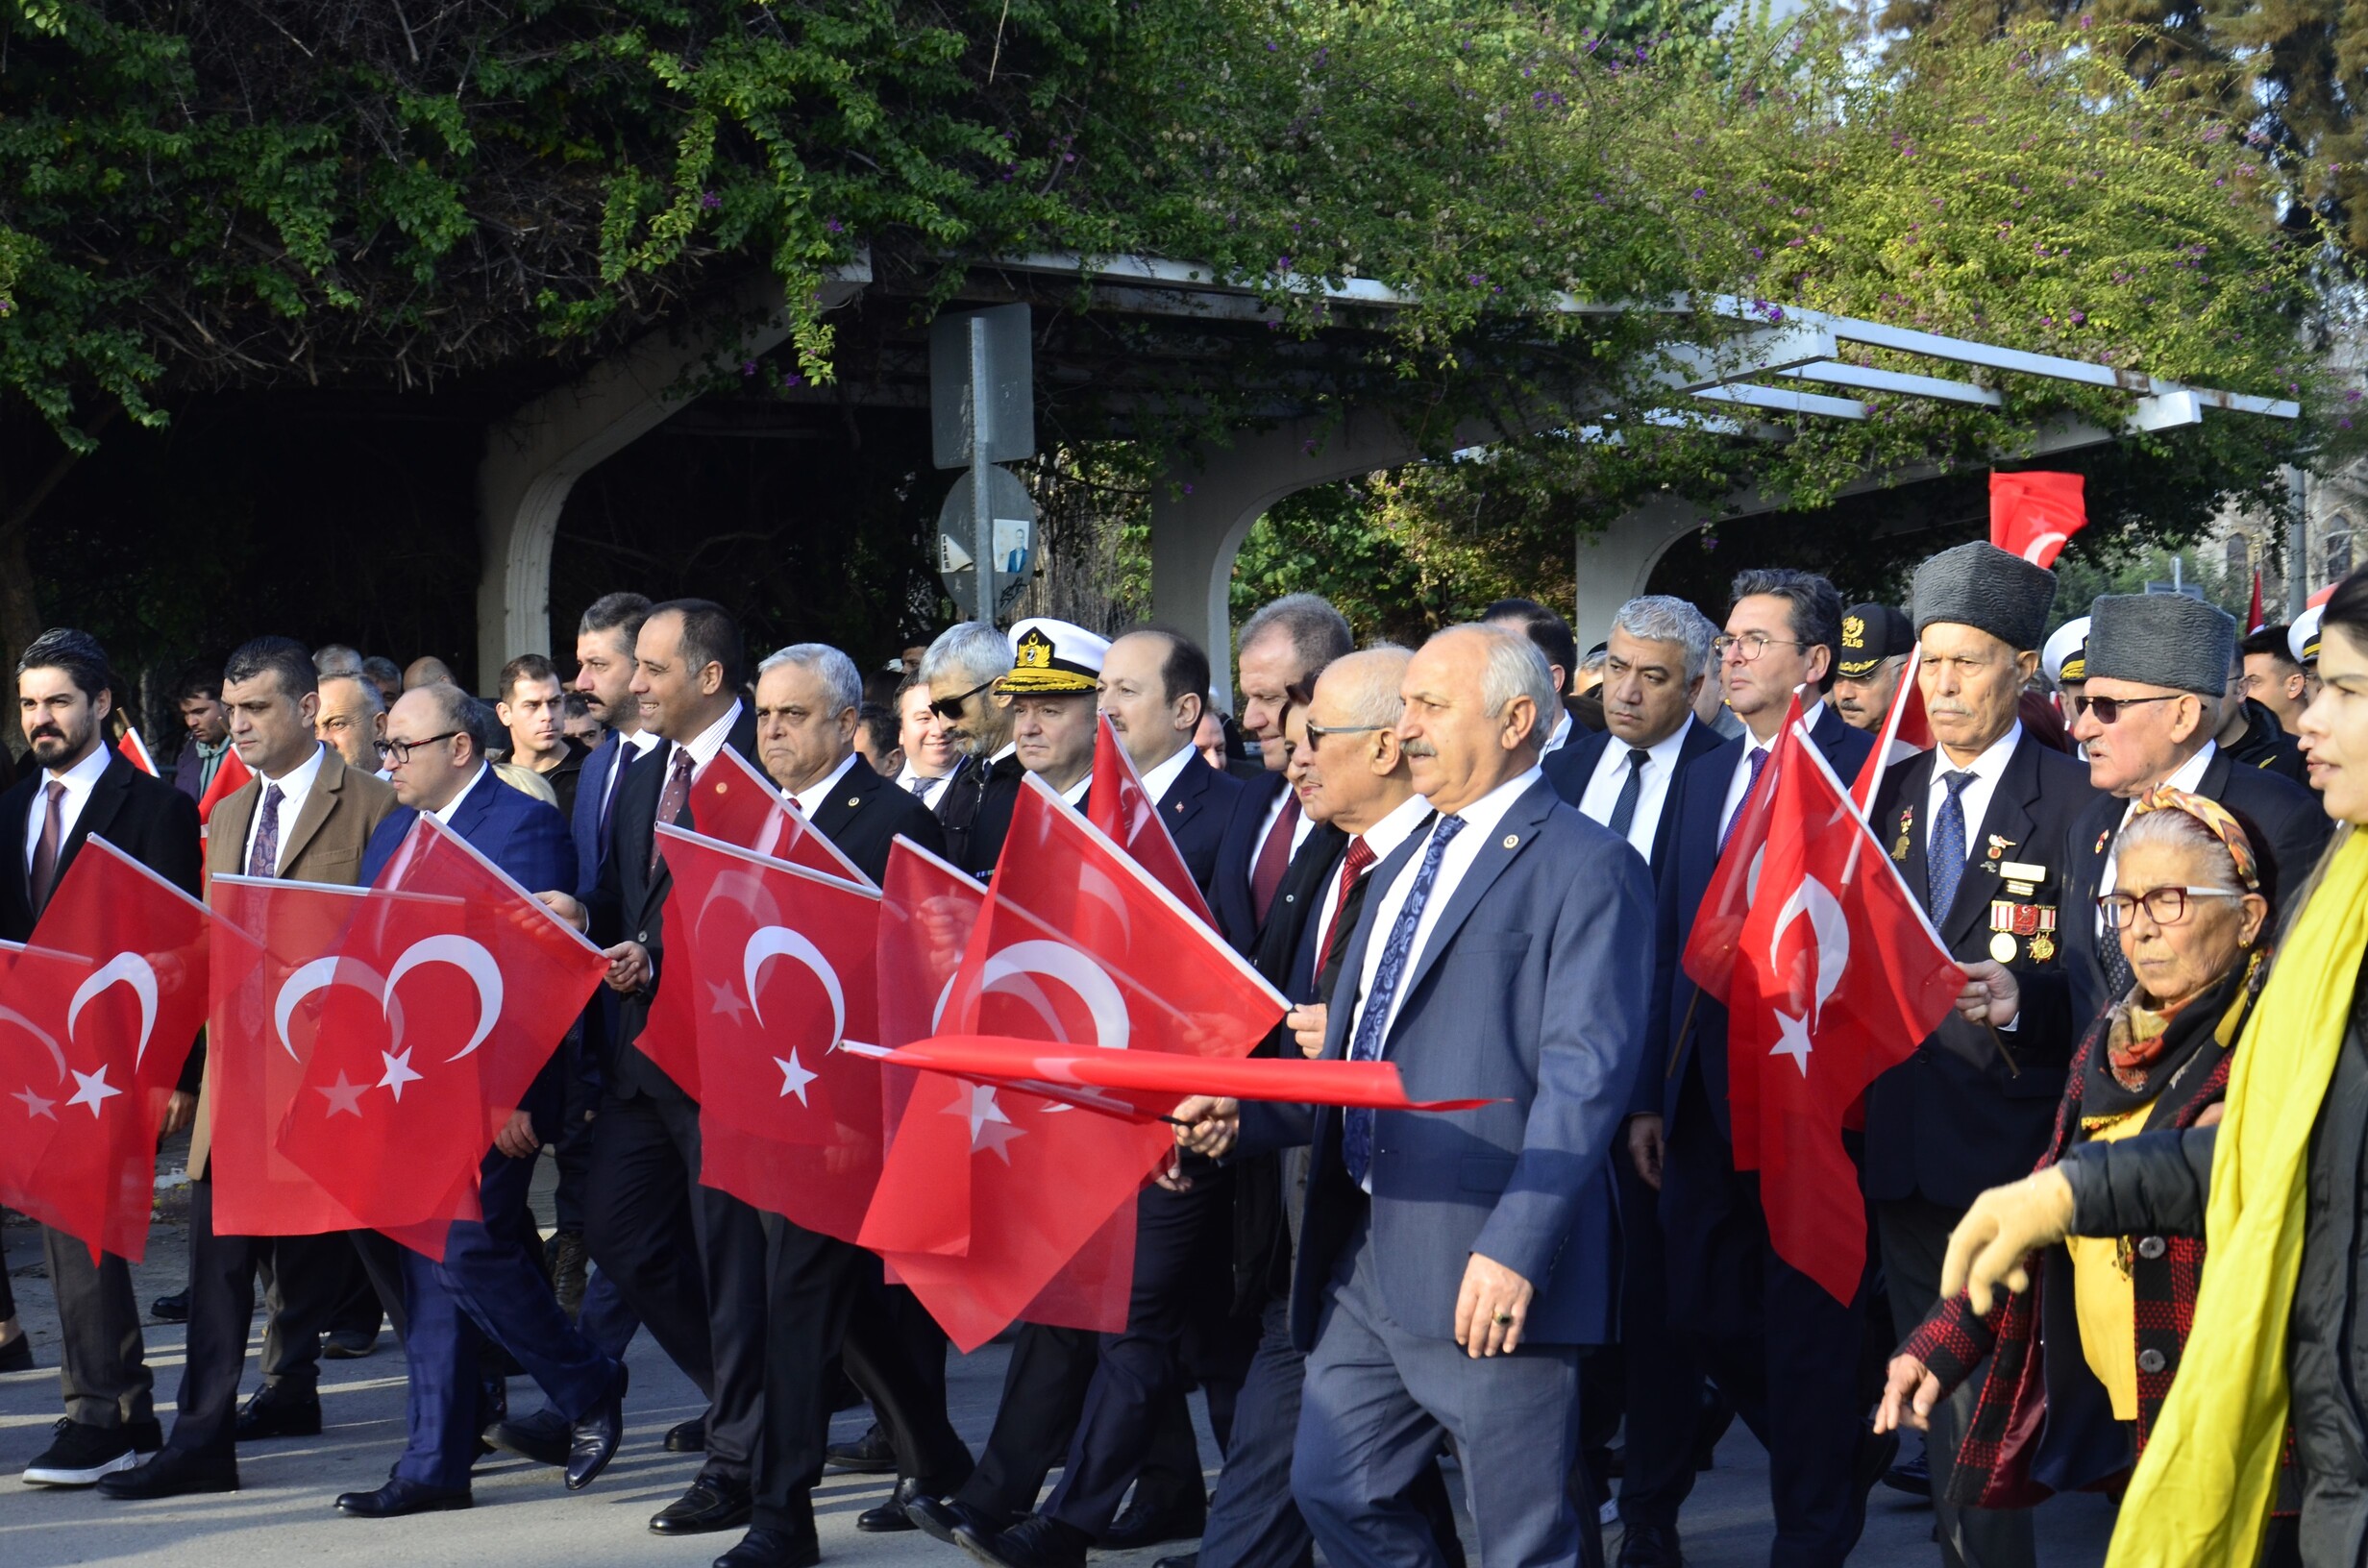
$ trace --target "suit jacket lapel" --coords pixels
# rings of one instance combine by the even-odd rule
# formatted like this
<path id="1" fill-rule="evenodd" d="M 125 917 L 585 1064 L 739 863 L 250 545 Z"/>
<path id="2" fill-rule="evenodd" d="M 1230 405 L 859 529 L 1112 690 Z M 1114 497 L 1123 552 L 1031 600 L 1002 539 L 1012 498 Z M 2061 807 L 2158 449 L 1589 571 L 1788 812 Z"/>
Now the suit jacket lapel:
<path id="1" fill-rule="evenodd" d="M 813 827 L 834 843 L 883 780 L 860 756 L 856 756 L 810 819 Z"/>
<path id="2" fill-rule="evenodd" d="M 1210 774 L 1215 772 L 1196 754 L 1180 771 L 1163 799 L 1156 803 L 1155 810 L 1166 823 L 1172 838 L 1178 836 L 1185 825 L 1195 818 L 1201 809 Z"/>
<path id="3" fill-rule="evenodd" d="M 1534 836 L 1534 829 L 1561 800 L 1549 782 L 1541 779 L 1506 813 L 1451 894 L 1398 990 L 1400 1017 L 1405 1004 L 1449 944 L 1460 926 L 1498 876 Z"/>
<path id="4" fill-rule="evenodd" d="M 1952 950 L 1987 917 L 1987 905 L 1997 895 L 2000 880 L 1995 871 L 2002 859 L 2031 859 L 2034 821 L 2028 808 L 2037 794 L 2036 742 L 2027 730 L 2011 754 L 1997 785 L 1977 834 L 1969 834 L 1968 863 L 1941 937 Z M 1993 839 L 2005 841 L 1999 859 L 1989 858 L 1986 848 Z"/>
<path id="5" fill-rule="evenodd" d="M 130 776 L 135 771 L 129 763 L 118 756 L 111 759 L 94 785 L 72 829 L 62 845 L 58 863 L 58 872 L 61 880 L 85 842 L 94 833 L 103 837 L 117 816 L 130 785 Z"/>
<path id="6" fill-rule="evenodd" d="M 280 850 L 280 864 L 284 867 L 295 861 L 333 810 L 336 796 L 343 787 L 346 766 L 338 754 L 324 747 L 319 771 L 294 823 L 287 830 Z"/>
<path id="7" fill-rule="evenodd" d="M 1927 839 L 1929 824 L 1926 821 L 1931 776 L 1936 752 L 1928 750 L 1911 762 L 1902 775 L 1897 800 L 1897 815 L 1890 821 L 1872 823 L 1879 838 L 1895 833 L 1908 841 L 1907 856 L 1894 860 L 1914 899 L 1929 914 L 1930 863 Z M 1896 845 L 1896 838 L 1885 846 L 1887 851 Z"/>

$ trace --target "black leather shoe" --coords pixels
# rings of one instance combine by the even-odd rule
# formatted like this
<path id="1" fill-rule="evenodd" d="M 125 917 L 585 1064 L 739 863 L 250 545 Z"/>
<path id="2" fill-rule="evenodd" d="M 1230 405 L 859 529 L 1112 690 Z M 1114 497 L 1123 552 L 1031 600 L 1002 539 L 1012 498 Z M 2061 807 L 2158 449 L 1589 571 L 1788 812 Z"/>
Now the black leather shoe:
<path id="1" fill-rule="evenodd" d="M 1179 1540 L 1195 1540 L 1204 1532 L 1206 1513 L 1205 1506 L 1196 1510 L 1188 1505 L 1154 1511 L 1140 1505 L 1129 1505 L 1094 1544 L 1102 1550 L 1130 1551 Z"/>
<path id="2" fill-rule="evenodd" d="M 663 1438 L 663 1450 L 670 1453 L 694 1453 L 704 1452 L 706 1445 L 706 1426 L 704 1415 L 678 1424 L 668 1430 Z"/>
<path id="3" fill-rule="evenodd" d="M 1616 1561 L 1616 1568 L 1683 1568 L 1684 1562 L 1676 1531 L 1641 1522 L 1626 1525 Z"/>
<path id="4" fill-rule="evenodd" d="M 181 1291 L 158 1298 L 151 1305 L 151 1315 L 162 1322 L 183 1323 L 188 1319 L 188 1292 L 185 1287 Z"/>
<path id="5" fill-rule="evenodd" d="M 619 1362 L 611 1390 L 597 1409 L 573 1425 L 564 1483 L 569 1491 L 580 1491 L 598 1477 L 613 1458 L 623 1433 L 623 1405 L 629 1382 L 628 1368 Z"/>
<path id="6" fill-rule="evenodd" d="M 495 1448 L 550 1467 L 565 1467 L 571 1459 L 572 1427 L 558 1411 L 547 1406 L 528 1415 L 496 1424 L 483 1432 L 483 1440 Z"/>
<path id="7" fill-rule="evenodd" d="M 1043 1515 L 1032 1513 L 999 1534 L 981 1534 L 960 1527 L 956 1531 L 957 1543 L 988 1568 L 1084 1568 L 1090 1537 L 1082 1531 Z"/>
<path id="8" fill-rule="evenodd" d="M 451 1489 L 436 1487 L 400 1478 L 392 1478 L 376 1491 L 343 1493 L 334 1500 L 337 1510 L 350 1516 L 364 1518 L 392 1518 L 424 1512 L 464 1509 L 473 1507 L 473 1496 L 468 1488 Z"/>
<path id="9" fill-rule="evenodd" d="M 102 1496 L 123 1501 L 160 1499 L 187 1495 L 235 1492 L 239 1484 L 234 1456 L 227 1454 L 215 1456 L 166 1448 L 139 1466 L 102 1477 L 94 1489 Z"/>
<path id="10" fill-rule="evenodd" d="M 1882 1478 L 1883 1485 L 1918 1498 L 1930 1499 L 1933 1490 L 1927 1453 L 1920 1451 L 1914 1458 L 1890 1465 Z"/>
<path id="11" fill-rule="evenodd" d="M 20 1332 L 17 1336 L 0 1348 L 0 1373 L 17 1372 L 33 1370 L 36 1365 L 29 1335 Z"/>
<path id="12" fill-rule="evenodd" d="M 894 1446 L 879 1427 L 876 1424 L 854 1442 L 830 1444 L 826 1451 L 826 1464 L 833 1468 L 856 1473 L 878 1474 L 894 1474 L 897 1469 L 897 1458 Z"/>
<path id="13" fill-rule="evenodd" d="M 661 1535 L 685 1535 L 713 1532 L 744 1527 L 751 1517 L 752 1498 L 747 1483 L 702 1473 L 681 1497 L 651 1518 L 649 1529 Z"/>
<path id="14" fill-rule="evenodd" d="M 859 1514 L 855 1522 L 857 1531 L 868 1533 L 883 1533 L 910 1531 L 918 1528 L 908 1512 L 909 1505 L 925 1496 L 915 1480 L 908 1478 L 899 1481 L 887 1501 Z"/>
<path id="15" fill-rule="evenodd" d="M 995 1534 L 1000 1527 L 984 1513 L 951 1498 L 934 1498 L 924 1495 L 915 1498 L 906 1505 L 906 1512 L 914 1527 L 934 1539 L 948 1545 L 958 1545 L 957 1531 L 965 1529 L 981 1535 Z"/>
<path id="16" fill-rule="evenodd" d="M 291 1395 L 268 1384 L 250 1397 L 235 1418 L 235 1441 L 244 1442 L 270 1438 L 318 1435 L 322 1430 L 322 1410 L 316 1394 Z"/>
<path id="17" fill-rule="evenodd" d="M 713 1568 L 812 1568 L 822 1560 L 817 1536 L 756 1527 L 750 1531 L 739 1544 L 713 1561 Z"/>

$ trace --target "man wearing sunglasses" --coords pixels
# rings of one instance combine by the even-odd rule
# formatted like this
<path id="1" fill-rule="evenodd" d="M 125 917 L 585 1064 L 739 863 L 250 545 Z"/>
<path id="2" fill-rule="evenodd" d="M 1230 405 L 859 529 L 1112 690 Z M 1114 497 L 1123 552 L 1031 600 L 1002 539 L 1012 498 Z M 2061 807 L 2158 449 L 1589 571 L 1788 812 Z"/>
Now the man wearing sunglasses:
<path id="1" fill-rule="evenodd" d="M 2095 897 L 2113 891 L 2112 843 L 2134 799 L 2164 784 L 2217 801 L 2238 820 L 2260 851 L 2263 892 L 2273 899 L 2306 876 L 2326 844 L 2331 825 L 2310 790 L 2276 773 L 2238 765 L 2214 743 L 2236 644 L 2236 624 L 2226 612 L 2181 595 L 2102 596 L 2092 606 L 2082 707 L 2072 731 L 2087 756 L 2091 783 L 2106 795 L 2075 821 L 2064 851 L 2069 884 L 2063 907 L 2084 913 L 2063 922 L 2075 1017 L 2094 1017 L 2108 1002 L 2127 994 L 2134 977 L 2095 910 Z"/>
<path id="2" fill-rule="evenodd" d="M 1014 667 L 1011 641 L 990 623 L 960 623 L 939 635 L 924 654 L 917 677 L 928 690 L 943 734 L 961 754 L 961 761 L 938 796 L 935 810 L 945 829 L 950 858 L 960 868 L 983 880 L 991 875 L 1008 827 L 1024 772 L 1013 746 L 1009 704 L 992 689 Z"/>

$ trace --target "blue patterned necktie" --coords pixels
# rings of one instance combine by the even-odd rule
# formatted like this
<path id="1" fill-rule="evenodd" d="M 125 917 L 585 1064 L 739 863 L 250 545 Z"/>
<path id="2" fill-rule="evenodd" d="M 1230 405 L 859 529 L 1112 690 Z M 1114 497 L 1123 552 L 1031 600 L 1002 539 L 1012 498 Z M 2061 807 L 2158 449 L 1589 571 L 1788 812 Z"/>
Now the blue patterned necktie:
<path id="1" fill-rule="evenodd" d="M 277 876 L 280 843 L 280 809 L 284 796 L 279 785 L 267 782 L 262 793 L 256 833 L 250 852 L 247 873 L 250 877 L 266 878 Z"/>
<path id="2" fill-rule="evenodd" d="M 1440 817 L 1403 904 L 1387 937 L 1371 989 L 1365 1000 L 1348 1054 L 1349 1061 L 1378 1061 L 1396 993 L 1408 965 L 1415 937 L 1432 891 L 1447 845 L 1468 823 L 1458 815 Z M 1362 1188 L 1369 1176 L 1372 1151 L 1373 1113 L 1370 1109 L 1348 1109 L 1344 1114 L 1343 1159 L 1351 1180 Z"/>
<path id="3" fill-rule="evenodd" d="M 1721 854 L 1734 831 L 1750 805 L 1771 752 L 1771 747 L 1755 747 L 1748 752 L 1749 777 L 1742 795 L 1721 832 L 1717 845 Z"/>
<path id="4" fill-rule="evenodd" d="M 1945 921 L 1963 872 L 1967 854 L 1967 832 L 1961 796 L 1976 777 L 1972 772 L 1949 772 L 1941 777 L 1948 793 L 1940 807 L 1928 845 L 1928 915 L 1936 928 Z"/>

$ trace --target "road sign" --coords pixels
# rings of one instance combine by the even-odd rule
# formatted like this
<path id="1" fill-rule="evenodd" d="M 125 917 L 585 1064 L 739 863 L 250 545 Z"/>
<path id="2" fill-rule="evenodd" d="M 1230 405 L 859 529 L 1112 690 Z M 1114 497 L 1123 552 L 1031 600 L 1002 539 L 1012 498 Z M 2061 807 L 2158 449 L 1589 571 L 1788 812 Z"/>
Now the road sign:
<path id="1" fill-rule="evenodd" d="M 991 519 L 994 555 L 989 605 L 981 609 L 976 598 L 974 506 L 972 473 L 960 476 L 941 510 L 937 563 L 941 577 L 963 616 L 995 621 L 997 608 L 1010 590 L 1025 580 L 1032 567 L 1035 504 L 1019 479 L 1005 469 L 989 466 L 986 510 Z"/>
<path id="2" fill-rule="evenodd" d="M 1029 306 L 1019 304 L 938 317 L 930 327 L 931 424 L 934 464 L 940 468 L 971 467 L 974 461 L 973 408 L 981 402 L 986 409 L 984 460 L 991 462 L 1015 461 L 1034 454 L 1031 322 Z M 980 342 L 973 344 L 973 322 L 978 323 Z M 974 396 L 974 386 L 983 384 L 983 396 Z"/>

